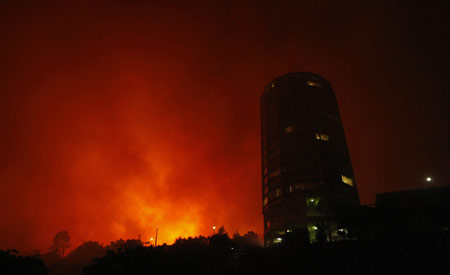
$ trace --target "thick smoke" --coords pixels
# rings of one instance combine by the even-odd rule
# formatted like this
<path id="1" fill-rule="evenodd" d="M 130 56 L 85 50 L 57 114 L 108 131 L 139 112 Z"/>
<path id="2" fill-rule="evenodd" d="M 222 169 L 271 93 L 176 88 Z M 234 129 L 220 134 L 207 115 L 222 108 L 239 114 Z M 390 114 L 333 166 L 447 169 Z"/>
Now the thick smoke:
<path id="1" fill-rule="evenodd" d="M 363 204 L 372 200 L 375 193 L 409 186 L 398 175 L 413 168 L 431 166 L 430 156 L 423 154 L 421 161 L 398 167 L 408 158 L 404 137 L 414 138 L 405 142 L 427 151 L 431 145 L 417 129 L 433 130 L 440 125 L 427 123 L 429 118 L 443 114 L 443 103 L 432 108 L 443 88 L 431 80 L 441 76 L 423 74 L 420 60 L 411 61 L 417 51 L 431 45 L 404 45 L 403 41 L 412 37 L 404 33 L 415 31 L 419 41 L 424 33 L 405 23 L 418 9 L 404 10 L 402 15 L 392 5 L 361 6 L 358 1 L 347 6 L 326 6 L 317 1 L 249 4 L 235 3 L 155 5 L 134 1 L 90 1 L 74 4 L 3 1 L 0 5 L 0 125 L 0 248 L 41 249 L 45 253 L 56 231 L 69 230 L 74 246 L 88 240 L 106 242 L 120 238 L 142 238 L 147 241 L 159 229 L 158 241 L 171 243 L 176 237 L 212 233 L 211 227 L 224 225 L 231 232 L 253 230 L 262 234 L 259 126 L 259 97 L 264 86 L 273 78 L 290 71 L 314 71 L 329 79 L 336 92 Z M 425 86 L 434 88 L 435 96 L 424 100 L 424 116 L 415 114 L 423 107 L 415 103 L 420 97 L 417 91 Z M 416 86 L 408 84 L 411 78 L 401 74 L 406 72 L 412 76 L 422 75 Z M 417 120 L 419 125 L 404 125 L 410 119 Z M 401 101 L 407 93 L 411 98 L 406 102 Z M 421 176 L 419 168 L 414 176 Z"/>

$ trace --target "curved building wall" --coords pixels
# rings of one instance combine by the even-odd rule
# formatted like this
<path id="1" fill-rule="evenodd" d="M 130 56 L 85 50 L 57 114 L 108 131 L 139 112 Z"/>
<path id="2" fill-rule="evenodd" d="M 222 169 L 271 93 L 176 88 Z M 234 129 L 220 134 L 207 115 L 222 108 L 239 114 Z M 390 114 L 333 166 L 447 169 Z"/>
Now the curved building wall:
<path id="1" fill-rule="evenodd" d="M 337 229 L 333 217 L 333 209 L 337 204 L 344 203 L 359 204 L 358 194 L 350 158 L 335 96 L 329 82 L 319 75 L 305 72 L 299 73 L 289 73 L 275 79 L 266 86 L 261 97 L 261 134 L 262 156 L 262 191 L 264 222 L 264 234 L 266 247 L 281 242 L 286 233 L 299 228 L 307 229 L 310 234 L 310 240 L 314 239 L 318 224 L 326 228 L 328 240 L 333 240 L 337 235 Z"/>

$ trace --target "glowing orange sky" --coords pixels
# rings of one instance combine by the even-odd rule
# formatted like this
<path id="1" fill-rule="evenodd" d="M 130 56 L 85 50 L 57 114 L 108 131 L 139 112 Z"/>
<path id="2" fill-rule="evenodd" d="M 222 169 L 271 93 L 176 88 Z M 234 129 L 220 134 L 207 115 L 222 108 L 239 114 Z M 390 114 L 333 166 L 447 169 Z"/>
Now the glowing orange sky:
<path id="1" fill-rule="evenodd" d="M 448 147 L 443 149 L 439 139 L 429 139 L 424 133 L 448 129 L 444 87 L 440 82 L 447 71 L 429 49 L 439 52 L 445 44 L 427 42 L 429 33 L 416 28 L 431 15 L 416 7 L 399 9 L 389 3 L 364 6 L 357 1 L 344 6 L 327 6 L 315 1 L 275 3 L 261 1 L 258 5 L 237 3 L 154 5 L 133 1 L 85 1 L 74 6 L 58 3 L 31 4 L 18 1 L 3 1 L 0 5 L 0 77 L 1 99 L 0 248 L 40 249 L 45 253 L 56 231 L 68 230 L 74 246 L 90 239 L 106 243 L 119 238 L 135 238 L 140 234 L 147 241 L 159 227 L 159 242 L 171 242 L 177 237 L 211 233 L 211 226 L 224 226 L 230 232 L 252 230 L 262 234 L 260 187 L 259 98 L 264 86 L 273 78 L 290 71 L 313 71 L 330 80 L 336 92 L 362 202 L 373 202 L 375 192 L 422 187 L 420 180 L 427 173 L 440 174 L 442 183 L 447 176 Z M 440 18 L 433 9 L 435 32 Z M 426 98 L 419 92 L 425 88 L 430 91 Z M 425 69 L 431 66 L 437 69 L 431 73 Z M 410 137 L 399 141 L 397 136 Z M 423 18 L 415 19 L 420 11 Z"/>

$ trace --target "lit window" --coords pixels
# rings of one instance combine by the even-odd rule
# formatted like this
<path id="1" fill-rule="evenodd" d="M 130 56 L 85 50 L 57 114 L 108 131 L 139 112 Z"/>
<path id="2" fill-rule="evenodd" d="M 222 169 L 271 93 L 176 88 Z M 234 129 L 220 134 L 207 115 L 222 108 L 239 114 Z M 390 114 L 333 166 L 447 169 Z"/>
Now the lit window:
<path id="1" fill-rule="evenodd" d="M 294 132 L 295 127 L 294 126 L 290 126 L 288 127 L 287 127 L 283 130 L 285 130 L 285 134 L 289 134 Z"/>
<path id="2" fill-rule="evenodd" d="M 352 187 L 353 187 L 353 180 L 350 178 L 343 175 L 341 175 L 341 178 L 342 182 Z"/>
<path id="3" fill-rule="evenodd" d="M 281 188 L 277 188 L 275 191 L 275 197 L 277 198 L 281 196 Z"/>
<path id="4" fill-rule="evenodd" d="M 289 185 L 288 192 L 291 193 L 298 191 L 301 189 L 301 184 L 291 184 L 293 185 Z"/>
<path id="5" fill-rule="evenodd" d="M 301 185 L 302 190 L 305 191 L 309 191 L 318 190 L 318 186 L 314 183 L 305 183 Z"/>
<path id="6" fill-rule="evenodd" d="M 263 203 L 265 207 L 268 203 L 268 200 L 269 202 L 267 195 L 264 199 Z"/>
<path id="7" fill-rule="evenodd" d="M 289 185 L 288 192 L 290 193 L 294 192 L 294 190 L 293 185 Z"/>
<path id="8" fill-rule="evenodd" d="M 277 169 L 273 171 L 269 174 L 269 178 L 272 179 L 280 175 L 280 171 L 281 173 L 280 169 Z"/>
<path id="9" fill-rule="evenodd" d="M 320 133 L 316 133 L 315 136 L 316 140 L 320 140 L 327 141 L 329 140 L 329 136 L 326 134 Z"/>
<path id="10" fill-rule="evenodd" d="M 329 140 L 329 136 L 325 134 L 321 134 L 320 137 L 321 140 L 328 141 Z"/>
<path id="11" fill-rule="evenodd" d="M 322 84 L 318 82 L 311 81 L 307 81 L 307 85 L 309 86 L 318 87 L 322 87 Z"/>

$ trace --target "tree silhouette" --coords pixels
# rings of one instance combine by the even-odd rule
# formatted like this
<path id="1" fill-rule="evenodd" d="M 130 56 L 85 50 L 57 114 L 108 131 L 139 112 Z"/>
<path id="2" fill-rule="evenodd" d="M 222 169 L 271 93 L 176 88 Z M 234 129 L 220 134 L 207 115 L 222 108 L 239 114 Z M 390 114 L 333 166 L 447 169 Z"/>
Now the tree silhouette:
<path id="1" fill-rule="evenodd" d="M 227 234 L 225 229 L 224 226 L 222 226 L 218 229 L 218 233 L 216 234 L 221 235 Z"/>
<path id="2" fill-rule="evenodd" d="M 58 254 L 61 253 L 61 256 L 64 257 L 64 253 L 66 248 L 70 247 L 70 237 L 67 230 L 64 230 L 57 233 L 56 234 L 53 240 L 53 244 L 50 248 L 50 251 L 56 251 Z"/>

